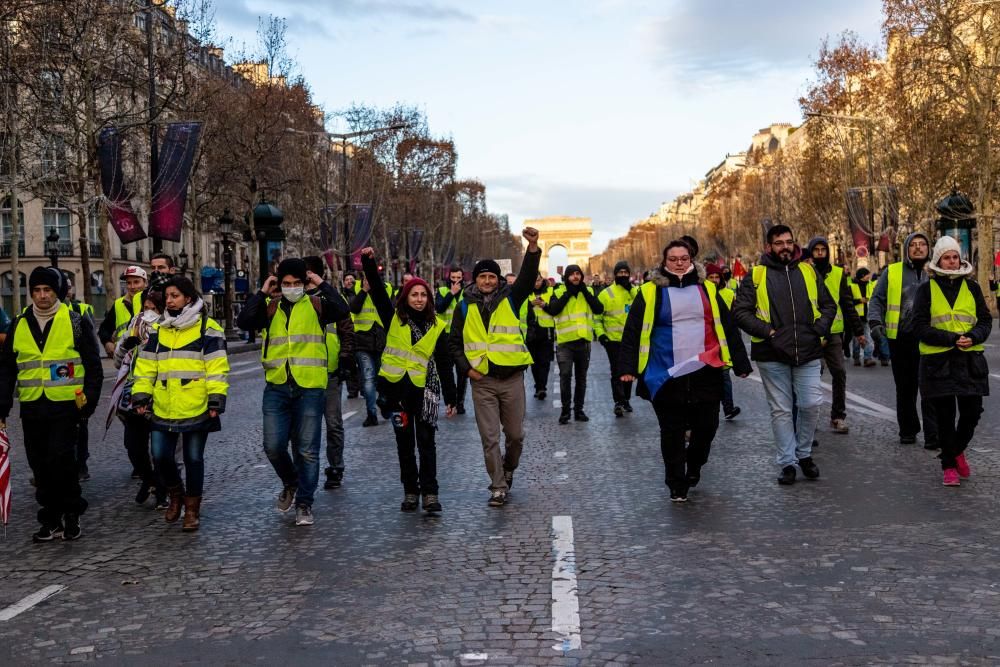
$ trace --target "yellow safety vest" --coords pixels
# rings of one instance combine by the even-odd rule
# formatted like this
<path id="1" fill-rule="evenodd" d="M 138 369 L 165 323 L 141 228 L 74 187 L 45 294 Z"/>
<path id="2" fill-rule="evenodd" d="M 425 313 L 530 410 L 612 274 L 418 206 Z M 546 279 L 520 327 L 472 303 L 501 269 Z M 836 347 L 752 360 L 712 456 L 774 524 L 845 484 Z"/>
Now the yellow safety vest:
<path id="1" fill-rule="evenodd" d="M 831 327 L 830 334 L 836 334 L 843 333 L 844 329 L 844 316 L 839 302 L 840 296 L 840 291 L 843 275 L 843 268 L 838 266 L 833 266 L 824 279 L 824 281 L 831 296 L 837 305 L 837 314 Z"/>
<path id="2" fill-rule="evenodd" d="M 930 325 L 937 329 L 963 335 L 969 332 L 977 323 L 977 312 L 975 300 L 970 291 L 966 280 L 962 278 L 962 284 L 953 306 L 950 306 L 936 280 L 932 279 L 930 283 Z M 953 349 L 958 349 L 964 352 L 983 351 L 985 347 L 980 343 L 967 348 L 936 346 L 920 342 L 919 351 L 921 355 L 929 355 L 947 352 Z"/>
<path id="3" fill-rule="evenodd" d="M 19 400 L 23 402 L 36 401 L 44 396 L 51 401 L 73 401 L 77 390 L 83 386 L 85 373 L 81 357 L 76 349 L 69 308 L 62 303 L 52 320 L 44 348 L 40 351 L 26 318 L 19 319 L 14 335 L 13 346 L 18 370 L 17 379 Z"/>
<path id="4" fill-rule="evenodd" d="M 463 332 L 465 356 L 472 368 L 484 374 L 488 373 L 490 364 L 502 366 L 527 366 L 532 364 L 533 360 L 526 347 L 518 317 L 515 316 L 509 299 L 505 298 L 491 316 L 488 332 L 483 321 L 478 304 L 468 304 Z"/>
<path id="5" fill-rule="evenodd" d="M 328 361 L 326 333 L 320 324 L 319 316 L 309 297 L 304 297 L 292 306 L 290 319 L 279 305 L 264 336 L 262 351 L 262 364 L 265 370 L 265 381 L 274 384 L 284 384 L 288 382 L 288 370 L 290 369 L 292 378 L 300 387 L 326 389 L 328 381 L 327 369 Z"/>
<path id="6" fill-rule="evenodd" d="M 853 282 L 850 285 L 855 310 L 859 317 L 864 317 L 864 304 L 860 285 Z"/>
<path id="7" fill-rule="evenodd" d="M 551 328 L 555 327 L 555 317 L 544 311 L 544 307 L 532 306 L 539 327 L 546 328 Z M 541 298 L 545 304 L 549 303 L 554 293 L 553 287 L 547 287 L 544 292 L 540 295 L 533 292 L 529 295 L 528 299 L 532 301 L 536 298 Z"/>
<path id="8" fill-rule="evenodd" d="M 374 325 L 385 326 L 380 320 L 376 309 L 369 293 L 365 299 L 361 312 L 352 316 L 353 318 L 356 332 L 365 332 L 371 330 Z M 394 291 L 391 285 L 385 284 L 384 288 L 390 300 L 393 298 Z"/>
<path id="9" fill-rule="evenodd" d="M 732 307 L 736 294 L 734 290 L 728 287 L 724 287 L 718 291 L 728 309 L 732 310 Z"/>
<path id="10" fill-rule="evenodd" d="M 902 284 L 903 262 L 897 262 L 890 265 L 887 270 L 887 292 L 885 316 L 885 327 L 887 337 L 891 340 L 897 339 L 901 314 Z"/>
<path id="11" fill-rule="evenodd" d="M 133 316 L 142 312 L 142 293 L 140 292 L 132 296 L 132 302 L 133 310 L 130 314 L 125 305 L 128 295 L 117 298 L 114 303 L 115 325 L 115 329 L 112 340 L 117 341 L 121 335 L 128 327 Z"/>
<path id="12" fill-rule="evenodd" d="M 582 292 L 569 300 L 564 308 L 555 318 L 557 344 L 563 344 L 577 340 L 594 341 L 594 315 Z M 566 291 L 564 286 L 553 295 L 558 298 Z"/>
<path id="13" fill-rule="evenodd" d="M 463 292 L 460 291 L 452 300 L 444 313 L 438 313 L 437 317 L 441 323 L 445 325 L 446 332 L 450 333 L 454 312 L 456 308 L 463 298 Z M 441 297 L 445 297 L 450 293 L 450 289 L 446 287 L 440 287 L 437 292 Z"/>
<path id="14" fill-rule="evenodd" d="M 648 365 L 651 349 L 651 340 L 656 314 L 656 295 L 659 288 L 652 282 L 646 282 L 640 289 L 644 302 L 643 321 L 640 335 L 639 356 L 639 373 L 643 373 Z M 726 368 L 732 367 L 731 357 L 716 298 L 716 286 L 708 280 L 703 285 L 710 304 L 713 318 L 713 327 L 720 344 L 720 356 Z"/>
<path id="15" fill-rule="evenodd" d="M 156 345 L 154 350 L 149 350 L 149 342 L 139 353 L 133 371 L 134 379 L 133 394 L 151 395 L 153 412 L 160 419 L 175 421 L 188 420 L 200 417 L 208 410 L 208 400 L 211 395 L 227 395 L 229 366 L 227 353 L 224 346 L 210 353 L 203 353 L 203 337 L 225 338 L 223 329 L 217 322 L 207 317 L 202 321 L 184 330 L 159 326 L 155 326 Z"/>
<path id="16" fill-rule="evenodd" d="M 93 320 L 93 308 L 91 305 L 81 302 L 74 304 L 67 304 L 68 307 L 75 312 L 83 316 L 90 316 Z M 141 304 L 140 307 L 141 310 Z"/>
<path id="17" fill-rule="evenodd" d="M 326 326 L 327 369 L 328 373 L 335 373 L 339 368 L 339 358 L 341 347 L 341 341 L 337 331 L 337 323 L 331 323 Z"/>
<path id="18" fill-rule="evenodd" d="M 756 291 L 756 317 L 770 326 L 771 322 L 769 297 L 766 286 L 766 275 L 767 267 L 763 265 L 758 265 L 753 268 L 753 281 Z M 802 272 L 809 300 L 813 311 L 814 322 L 822 317 L 818 307 L 818 277 L 813 267 L 807 263 L 801 262 L 797 266 Z M 763 342 L 763 338 L 751 337 L 751 342 Z"/>
<path id="19" fill-rule="evenodd" d="M 382 355 L 379 376 L 393 383 L 399 382 L 406 374 L 416 387 L 422 388 L 426 385 L 427 367 L 434 353 L 438 339 L 445 329 L 443 324 L 436 320 L 430 329 L 417 343 L 413 345 L 410 325 L 401 323 L 398 314 L 394 314 L 387 334 L 386 347 Z"/>
<path id="20" fill-rule="evenodd" d="M 606 309 L 601 315 L 595 317 L 595 332 L 598 338 L 602 335 L 607 335 L 610 340 L 616 342 L 621 342 L 628 313 L 632 303 L 637 293 L 637 289 L 633 287 L 626 290 L 615 283 L 600 292 L 599 299 Z"/>

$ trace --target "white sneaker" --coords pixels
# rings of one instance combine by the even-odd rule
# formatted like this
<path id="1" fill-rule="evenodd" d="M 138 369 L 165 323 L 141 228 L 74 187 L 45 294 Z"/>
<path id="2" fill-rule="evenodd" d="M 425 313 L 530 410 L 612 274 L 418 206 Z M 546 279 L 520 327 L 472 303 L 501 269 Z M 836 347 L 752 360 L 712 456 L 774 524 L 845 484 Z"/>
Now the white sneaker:
<path id="1" fill-rule="evenodd" d="M 303 505 L 296 505 L 296 515 L 295 526 L 310 526 L 314 524 L 314 519 L 311 507 Z"/>

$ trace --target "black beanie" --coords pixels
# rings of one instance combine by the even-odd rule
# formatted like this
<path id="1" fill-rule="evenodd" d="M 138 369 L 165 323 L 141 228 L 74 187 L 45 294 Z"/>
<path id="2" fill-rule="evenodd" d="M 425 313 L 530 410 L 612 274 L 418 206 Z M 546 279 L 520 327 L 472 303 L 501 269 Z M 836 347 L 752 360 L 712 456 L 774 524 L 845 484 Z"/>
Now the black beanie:
<path id="1" fill-rule="evenodd" d="M 616 274 L 621 270 L 628 271 L 631 275 L 631 270 L 627 262 L 623 260 L 616 263 L 614 267 L 614 273 Z"/>
<path id="2" fill-rule="evenodd" d="M 307 281 L 307 267 L 305 261 L 300 258 L 288 258 L 280 262 L 277 268 L 276 273 L 279 283 L 284 276 L 289 275 L 299 279 L 304 283 Z"/>
<path id="3" fill-rule="evenodd" d="M 866 268 L 862 267 L 856 271 L 855 276 L 855 282 L 861 281 L 861 279 L 870 274 L 870 270 Z"/>
<path id="4" fill-rule="evenodd" d="M 502 275 L 502 270 L 497 262 L 491 259 L 482 259 L 475 264 L 473 271 L 473 281 L 480 273 L 494 273 L 498 278 Z"/>
<path id="5" fill-rule="evenodd" d="M 36 267 L 31 273 L 29 279 L 29 290 L 37 286 L 44 285 L 49 286 L 56 294 L 59 300 L 63 300 L 67 292 L 67 283 L 64 276 L 59 269 L 52 267 Z"/>

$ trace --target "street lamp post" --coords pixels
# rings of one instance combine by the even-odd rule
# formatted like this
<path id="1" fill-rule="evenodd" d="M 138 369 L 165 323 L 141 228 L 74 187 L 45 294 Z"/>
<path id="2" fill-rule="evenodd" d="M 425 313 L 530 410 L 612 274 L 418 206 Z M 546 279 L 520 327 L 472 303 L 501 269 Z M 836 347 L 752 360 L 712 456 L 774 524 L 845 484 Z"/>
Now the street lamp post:
<path id="1" fill-rule="evenodd" d="M 400 122 L 385 127 L 375 128 L 348 133 L 334 133 L 323 131 L 305 131 L 292 128 L 286 128 L 286 132 L 315 136 L 323 136 L 328 139 L 339 140 L 341 147 L 341 169 L 340 180 L 341 208 L 344 251 L 344 271 L 348 270 L 347 265 L 351 255 L 350 220 L 349 213 L 350 203 L 347 192 L 347 148 L 348 140 L 381 132 L 404 130 L 411 127 L 410 123 Z"/>
<path id="2" fill-rule="evenodd" d="M 58 268 L 59 244 L 60 236 L 54 227 L 51 228 L 47 237 L 46 238 L 46 250 L 51 266 Z"/>
<path id="3" fill-rule="evenodd" d="M 188 259 L 188 255 L 183 247 L 179 254 L 179 271 L 181 276 L 186 276 L 187 272 L 189 268 Z"/>
<path id="4" fill-rule="evenodd" d="M 228 340 L 235 340 L 238 336 L 233 325 L 233 294 L 232 287 L 233 249 L 234 245 L 231 236 L 233 232 L 234 220 L 228 207 L 218 221 L 219 232 L 222 238 L 223 250 L 224 278 L 224 290 L 223 305 L 225 313 L 225 335 Z"/>

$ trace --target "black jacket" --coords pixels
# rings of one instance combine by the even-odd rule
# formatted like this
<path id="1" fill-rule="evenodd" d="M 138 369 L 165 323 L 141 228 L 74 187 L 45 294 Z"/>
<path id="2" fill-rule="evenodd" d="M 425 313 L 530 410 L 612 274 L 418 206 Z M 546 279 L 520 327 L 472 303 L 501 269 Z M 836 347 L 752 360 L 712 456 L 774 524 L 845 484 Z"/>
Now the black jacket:
<path id="1" fill-rule="evenodd" d="M 78 415 L 88 417 L 93 414 L 100 400 L 103 377 L 101 354 L 91 319 L 70 311 L 74 340 L 74 345 L 81 358 L 85 373 L 83 391 L 88 403 L 79 411 L 74 401 L 51 401 L 43 396 L 38 400 L 21 403 L 20 416 L 25 419 L 44 418 L 56 419 Z M 51 329 L 52 319 L 42 331 L 30 306 L 26 311 L 12 321 L 7 338 L 0 350 L 0 419 L 7 419 L 13 406 L 14 393 L 18 372 L 16 355 L 13 349 L 14 333 L 21 320 L 25 320 L 40 349 L 42 349 Z"/>
<path id="2" fill-rule="evenodd" d="M 953 347 L 949 352 L 920 356 L 919 386 L 922 397 L 927 398 L 950 396 L 989 396 L 989 374 L 988 365 L 983 352 L 965 352 Z M 925 281 L 916 288 L 911 315 L 912 333 L 918 341 L 938 346 L 954 346 L 960 335 L 932 327 L 930 323 L 930 281 Z M 977 324 L 966 334 L 976 344 L 983 343 L 989 336 L 992 326 L 992 316 L 978 283 L 964 278 L 931 277 L 940 287 L 949 304 L 953 305 L 964 280 L 976 302 Z"/>
<path id="3" fill-rule="evenodd" d="M 381 354 L 385 347 L 386 337 L 386 331 L 380 323 L 376 322 L 368 331 L 354 331 L 354 351 L 368 353 L 377 355 Z M 362 290 L 354 296 L 350 304 L 351 313 L 355 315 L 360 314 L 366 301 L 369 297 L 369 293 Z M 383 283 L 373 283 L 377 285 Z"/>
<path id="4" fill-rule="evenodd" d="M 828 335 L 836 314 L 836 305 L 822 280 L 818 279 L 818 306 L 821 316 L 815 322 L 804 278 L 799 265 L 802 255 L 801 250 L 796 248 L 794 259 L 786 266 L 768 253 L 763 254 L 759 262 L 767 267 L 767 285 L 771 323 L 766 323 L 756 318 L 757 296 L 752 270 L 744 279 L 734 301 L 733 316 L 738 327 L 752 336 L 765 339 L 751 344 L 751 360 L 768 362 L 775 361 L 797 366 L 821 358 L 823 354 L 822 339 Z M 771 329 L 775 330 L 774 337 L 769 336 Z"/>
<path id="5" fill-rule="evenodd" d="M 509 299 L 515 315 L 519 315 L 521 306 L 531 293 L 537 276 L 541 255 L 540 251 L 525 253 L 518 275 L 513 285 L 508 285 L 502 280 L 488 306 L 475 284 L 466 287 L 464 291 L 464 302 L 469 305 L 477 304 L 484 324 L 488 329 L 491 316 L 504 299 Z M 452 358 L 460 376 L 467 376 L 471 367 L 465 355 L 464 344 L 464 334 L 465 314 L 461 305 L 454 312 L 448 343 Z M 505 379 L 525 370 L 528 366 L 501 366 L 490 363 L 487 375 L 499 379 Z"/>
<path id="6" fill-rule="evenodd" d="M 574 286 L 568 283 L 564 284 L 564 289 L 560 290 L 558 296 L 554 295 L 542 310 L 556 317 L 565 309 L 570 299 L 582 293 L 594 315 L 599 315 L 604 313 L 604 306 L 597 296 L 598 292 L 591 291 L 582 281 L 578 286 Z"/>
<path id="7" fill-rule="evenodd" d="M 613 370 L 614 376 L 631 375 L 638 377 L 637 395 L 648 400 L 653 400 L 645 384 L 643 376 L 638 373 L 641 331 L 646 307 L 653 307 L 657 313 L 662 306 L 663 290 L 657 288 L 655 304 L 647 304 L 640 290 L 630 306 L 623 334 L 618 368 Z M 659 391 L 659 398 L 671 401 L 694 403 L 721 400 L 723 389 L 723 369 L 707 366 L 692 373 L 667 381 Z M 740 332 L 733 321 L 725 302 L 717 291 L 716 296 L 721 322 L 725 332 L 734 372 L 738 375 L 749 375 L 752 370 Z M 698 285 L 700 290 L 704 279 L 703 266 L 695 264 L 697 270 L 680 277 L 658 268 L 651 273 L 650 279 L 659 288 L 667 287 L 686 288 Z"/>

